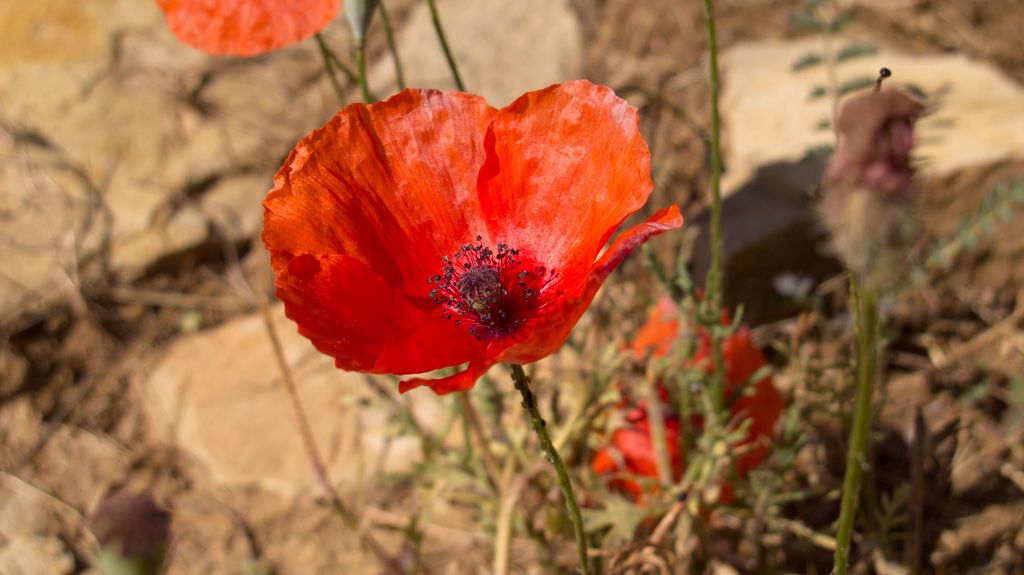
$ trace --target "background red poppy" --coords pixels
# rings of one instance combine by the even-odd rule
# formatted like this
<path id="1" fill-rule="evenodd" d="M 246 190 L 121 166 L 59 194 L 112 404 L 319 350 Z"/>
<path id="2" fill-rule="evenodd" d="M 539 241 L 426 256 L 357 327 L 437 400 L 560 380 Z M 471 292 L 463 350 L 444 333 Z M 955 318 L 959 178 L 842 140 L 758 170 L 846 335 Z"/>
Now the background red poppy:
<path id="1" fill-rule="evenodd" d="M 253 56 L 304 40 L 323 29 L 336 15 L 340 6 L 339 0 L 157 0 L 157 4 L 164 12 L 170 29 L 184 43 L 214 55 Z"/>
<path id="2" fill-rule="evenodd" d="M 784 400 L 775 387 L 770 374 L 750 383 L 750 379 L 767 363 L 761 350 L 754 345 L 749 329 L 743 325 L 722 342 L 726 374 L 726 398 L 732 398 L 748 381 L 753 387 L 752 392 L 735 399 L 730 410 L 732 416 L 751 420 L 747 436 L 741 443 L 745 453 L 736 460 L 736 471 L 742 476 L 761 463 L 769 451 L 769 442 L 774 433 L 774 427 L 784 408 Z M 592 461 L 592 469 L 599 474 L 615 474 L 623 468 L 634 476 L 656 478 L 658 474 L 645 401 L 636 405 L 622 404 L 628 424 L 612 432 L 608 447 L 598 451 Z M 677 337 L 680 324 L 678 306 L 667 296 L 654 308 L 630 345 L 630 349 L 641 359 L 650 355 L 666 357 Z M 681 477 L 686 455 L 679 452 L 679 419 L 674 413 L 674 406 L 667 401 L 667 394 L 663 394 L 666 440 L 675 480 Z M 697 346 L 691 363 L 710 372 L 711 339 L 705 330 L 698 330 Z M 642 500 L 643 488 L 635 481 L 623 476 L 616 476 L 610 480 L 609 485 L 626 493 L 638 501 Z M 699 430 L 703 423 L 702 418 L 694 418 L 692 425 Z M 731 489 L 725 489 L 722 501 L 731 501 Z M 723 313 L 723 325 L 731 320 Z"/>

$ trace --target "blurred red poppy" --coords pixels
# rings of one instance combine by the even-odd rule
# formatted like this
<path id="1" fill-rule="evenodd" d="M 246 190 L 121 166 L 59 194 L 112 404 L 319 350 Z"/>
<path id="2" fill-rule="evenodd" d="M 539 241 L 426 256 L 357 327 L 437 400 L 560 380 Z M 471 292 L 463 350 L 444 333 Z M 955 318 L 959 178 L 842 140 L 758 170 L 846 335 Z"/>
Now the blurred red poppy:
<path id="1" fill-rule="evenodd" d="M 155 0 L 163 11 L 172 32 L 184 43 L 214 55 L 253 56 L 309 38 L 324 28 L 336 15 L 340 6 L 339 0 Z"/>
<path id="2" fill-rule="evenodd" d="M 644 205 L 652 189 L 649 151 L 639 132 L 637 111 L 607 88 L 576 80 L 525 94 L 503 109 L 493 109 L 480 97 L 464 93 L 409 89 L 379 104 L 347 106 L 325 125 L 300 141 L 275 177 L 275 185 L 265 200 L 264 241 L 271 255 L 278 293 L 287 314 L 319 350 L 334 357 L 339 368 L 374 373 L 413 374 L 468 363 L 464 369 L 440 380 L 411 379 L 399 384 L 402 392 L 424 384 L 441 393 L 467 389 L 496 362 L 529 363 L 551 354 L 561 345 L 605 279 L 633 249 L 654 235 L 683 225 L 678 208 L 673 205 L 623 233 L 602 253 L 602 248 L 623 220 Z"/>
<path id="3" fill-rule="evenodd" d="M 592 468 L 598 475 L 612 475 L 609 485 L 628 494 L 636 501 L 642 501 L 645 490 L 628 476 L 656 478 L 658 474 L 645 401 L 640 401 L 635 406 L 623 405 L 627 424 L 613 433 L 609 442 L 610 447 L 599 450 L 592 461 Z M 735 399 L 730 410 L 734 418 L 750 418 L 750 428 L 741 444 L 745 452 L 736 462 L 737 472 L 742 476 L 761 463 L 767 454 L 774 427 L 784 408 L 783 398 L 776 389 L 769 374 L 752 383 L 752 393 Z M 660 358 L 666 356 L 677 337 L 680 324 L 678 308 L 669 298 L 664 298 L 650 313 L 648 318 L 629 347 L 640 360 L 650 354 Z M 731 400 L 736 392 L 766 364 L 765 356 L 753 343 L 749 329 L 743 325 L 723 341 L 723 353 L 726 371 L 726 397 Z M 672 405 L 667 402 L 667 394 L 662 394 L 667 448 L 672 465 L 674 479 L 679 480 L 685 465 L 685 454 L 679 452 L 680 421 Z M 705 329 L 697 330 L 697 348 L 691 361 L 709 372 L 714 368 L 710 365 L 711 339 Z M 731 489 L 725 485 L 720 501 L 729 502 L 732 498 Z M 694 418 L 691 423 L 696 430 L 703 426 L 702 418 Z M 723 313 L 722 324 L 729 325 L 730 318 Z M 628 473 L 622 473 L 622 464 Z"/>

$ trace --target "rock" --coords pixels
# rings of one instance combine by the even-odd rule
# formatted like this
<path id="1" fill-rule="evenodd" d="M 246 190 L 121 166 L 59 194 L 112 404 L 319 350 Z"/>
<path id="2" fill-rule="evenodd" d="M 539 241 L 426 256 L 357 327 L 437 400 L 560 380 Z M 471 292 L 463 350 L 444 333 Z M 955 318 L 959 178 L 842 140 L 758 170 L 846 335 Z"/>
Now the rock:
<path id="1" fill-rule="evenodd" d="M 252 59 L 214 58 L 179 43 L 168 30 L 154 2 L 102 0 L 85 4 L 71 0 L 47 0 L 29 3 L 3 3 L 0 18 L 10 24 L 0 42 L 0 101 L 0 184 L 6 192 L 0 196 L 0 257 L 6 263 L 0 277 L 0 321 L 10 325 L 31 306 L 43 311 L 57 299 L 91 281 L 90 265 L 101 261 L 122 278 L 133 279 L 160 260 L 212 242 L 237 241 L 254 236 L 261 220 L 260 201 L 272 183 L 272 175 L 296 140 L 326 120 L 336 109 L 335 98 L 323 76 L 316 46 L 310 41 Z M 327 31 L 333 43 L 344 44 L 344 25 L 338 21 Z"/>
<path id="2" fill-rule="evenodd" d="M 492 106 L 502 107 L 524 92 L 581 76 L 583 62 L 583 40 L 580 26 L 567 0 L 519 0 L 512 2 L 497 0 L 440 0 L 437 6 L 445 33 L 467 90 L 484 96 Z M 396 40 L 407 86 L 428 88 L 455 89 L 451 73 L 432 24 L 428 4 L 421 2 L 415 4 L 406 24 L 397 34 Z M 371 88 L 383 96 L 396 89 L 395 77 L 390 55 L 384 53 L 370 72 Z M 375 24 L 370 33 L 380 33 L 379 24 Z"/>
<path id="3" fill-rule="evenodd" d="M 790 316 L 801 304 L 795 299 L 780 293 L 776 286 L 778 278 L 788 274 L 798 282 L 816 283 L 834 274 L 839 268 L 838 263 L 822 253 L 823 235 L 809 191 L 820 178 L 824 165 L 820 159 L 806 159 L 801 161 L 776 163 L 758 168 L 749 181 L 723 200 L 723 255 L 725 278 L 725 301 L 728 306 L 744 305 L 744 321 L 750 325 L 757 325 Z M 691 225 L 700 230 L 695 241 L 690 263 L 692 274 L 697 285 L 702 286 L 710 265 L 709 240 L 709 213 L 705 211 L 691 220 Z"/>
<path id="4" fill-rule="evenodd" d="M 725 171 L 723 178 L 723 244 L 728 305 L 744 304 L 747 321 L 755 325 L 790 315 L 793 303 L 775 290 L 775 280 L 785 274 L 795 274 L 820 282 L 841 268 L 826 252 L 825 240 L 810 192 L 819 184 L 825 160 L 810 153 L 814 148 L 835 143 L 828 124 L 832 111 L 829 97 L 810 97 L 815 88 L 825 83 L 825 72 L 821 64 L 793 72 L 793 66 L 802 56 L 820 51 L 818 38 L 797 41 L 742 44 L 729 49 L 723 57 L 723 99 Z M 874 55 L 846 60 L 837 67 L 839 84 L 860 78 L 871 80 L 884 65 L 895 73 L 888 83 L 910 87 L 924 94 L 931 112 L 918 121 L 916 155 L 923 160 L 919 177 L 922 182 L 1008 158 L 1024 158 L 1024 92 L 992 66 L 957 55 L 921 56 L 882 50 Z M 690 266 L 697 284 L 702 285 L 709 266 L 707 212 L 690 220 L 699 230 Z M 843 47 L 853 41 L 845 40 L 836 44 Z"/>
<path id="5" fill-rule="evenodd" d="M 914 420 L 916 411 L 929 404 L 933 398 L 927 375 L 922 372 L 914 372 L 906 374 L 892 374 L 886 382 L 884 394 L 885 400 L 881 405 L 878 421 L 878 427 L 897 430 L 908 443 L 913 440 L 914 430 Z M 935 429 L 928 428 L 929 433 Z"/>
<path id="6" fill-rule="evenodd" d="M 837 65 L 838 83 L 875 78 L 881 66 L 894 71 L 887 84 L 910 87 L 923 93 L 931 112 L 918 122 L 916 155 L 924 160 L 922 175 L 945 175 L 972 165 L 1024 157 L 1024 91 L 993 66 L 958 54 L 940 55 L 911 55 L 882 47 L 877 53 L 845 60 Z M 830 97 L 811 98 L 812 91 L 825 84 L 825 67 L 816 64 L 795 72 L 792 65 L 805 55 L 820 53 L 821 43 L 817 37 L 784 42 L 769 41 L 736 45 L 723 55 L 723 84 L 722 113 L 726 128 L 726 173 L 722 179 L 725 193 L 737 190 L 762 165 L 800 160 L 811 147 L 834 143 L 833 131 L 825 124 L 832 118 Z M 835 44 L 840 47 L 854 44 L 855 38 L 840 38 Z"/>
<path id="7" fill-rule="evenodd" d="M 61 528 L 75 522 L 74 514 L 41 491 L 9 475 L 0 475 L 0 573 L 15 575 L 65 575 L 73 572 L 75 560 L 72 554 L 59 537 Z"/>
<path id="8" fill-rule="evenodd" d="M 318 485 L 298 431 L 293 408 L 281 382 L 279 369 L 260 314 L 234 320 L 211 331 L 181 337 L 157 355 L 153 368 L 138 382 L 154 440 L 172 442 L 198 459 L 219 483 L 231 485 L 257 485 L 286 496 L 304 492 Z M 276 305 L 273 309 L 274 320 L 310 423 L 332 479 L 344 488 L 378 480 L 381 474 L 409 470 L 420 456 L 419 439 L 399 433 L 389 421 L 388 407 L 376 397 L 364 375 L 335 369 L 332 359 L 317 352 Z M 428 429 L 437 429 L 443 420 L 441 399 L 425 390 L 407 395 L 420 422 Z M 396 387 L 382 380 L 383 387 Z"/>
<path id="9" fill-rule="evenodd" d="M 17 535 L 6 540 L 0 547 L 0 573 L 15 575 L 65 575 L 73 572 L 74 564 L 74 557 L 64 546 L 60 540 L 54 537 L 41 537 Z"/>

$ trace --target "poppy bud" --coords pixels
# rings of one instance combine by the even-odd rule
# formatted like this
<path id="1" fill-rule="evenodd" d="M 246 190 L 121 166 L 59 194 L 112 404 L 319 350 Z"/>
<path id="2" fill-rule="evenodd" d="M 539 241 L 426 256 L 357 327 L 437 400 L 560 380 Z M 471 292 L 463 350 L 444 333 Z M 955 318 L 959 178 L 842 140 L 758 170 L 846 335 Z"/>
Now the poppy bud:
<path id="1" fill-rule="evenodd" d="M 346 16 L 348 20 L 354 36 L 357 41 L 362 40 L 370 24 L 378 3 L 378 0 L 345 0 L 344 4 Z"/>
<path id="2" fill-rule="evenodd" d="M 170 536 L 170 514 L 155 503 L 151 496 L 121 489 L 101 502 L 91 521 L 91 528 L 101 546 L 97 561 L 100 571 L 106 575 L 154 575 L 159 572 L 165 556 Z"/>

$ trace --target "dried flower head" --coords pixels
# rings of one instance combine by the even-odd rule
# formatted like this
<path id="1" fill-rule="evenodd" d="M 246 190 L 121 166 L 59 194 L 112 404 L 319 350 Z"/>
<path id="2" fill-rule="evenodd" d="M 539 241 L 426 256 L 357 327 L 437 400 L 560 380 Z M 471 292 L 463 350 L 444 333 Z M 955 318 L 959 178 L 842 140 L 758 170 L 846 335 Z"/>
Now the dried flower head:
<path id="1" fill-rule="evenodd" d="M 900 90 L 877 90 L 857 95 L 844 104 L 838 118 L 839 144 L 826 169 L 820 206 L 822 220 L 832 236 L 832 247 L 848 268 L 870 286 L 880 286 L 892 283 L 903 270 L 904 248 L 912 236 L 915 225 L 910 213 L 909 202 L 912 196 L 914 171 L 911 159 L 914 142 L 914 123 L 924 108 L 918 100 Z"/>
<path id="2" fill-rule="evenodd" d="M 837 121 L 839 145 L 826 170 L 825 181 L 829 186 L 861 186 L 892 195 L 904 194 L 909 190 L 914 171 L 911 161 L 911 153 L 914 142 L 914 123 L 924 108 L 919 101 L 903 91 L 886 89 L 856 95 L 843 105 Z"/>

